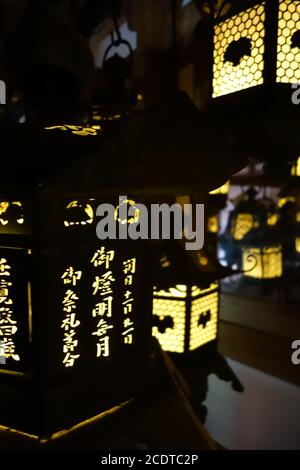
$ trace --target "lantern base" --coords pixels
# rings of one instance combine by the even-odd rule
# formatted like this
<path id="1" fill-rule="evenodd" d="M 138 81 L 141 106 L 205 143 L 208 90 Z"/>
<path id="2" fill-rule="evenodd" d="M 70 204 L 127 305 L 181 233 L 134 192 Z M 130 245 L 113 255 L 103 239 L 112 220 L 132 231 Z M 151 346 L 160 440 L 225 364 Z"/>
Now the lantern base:
<path id="1" fill-rule="evenodd" d="M 218 339 L 210 342 L 192 351 L 188 351 L 182 354 L 178 353 L 167 353 L 171 356 L 174 363 L 180 367 L 184 367 L 185 368 L 191 366 L 191 367 L 197 362 L 205 361 L 209 357 L 217 352 L 218 343 Z"/>
<path id="2" fill-rule="evenodd" d="M 142 358 L 137 361 L 131 361 L 129 365 L 123 364 L 107 371 L 101 370 L 101 374 L 91 377 L 82 377 L 67 383 L 52 385 L 35 381 L 28 376 L 20 377 L 4 377 L 0 385 L 0 400 L 6 405 L 1 407 L 0 414 L 0 429 L 12 430 L 21 435 L 26 435 L 34 439 L 48 438 L 56 434 L 62 434 L 71 428 L 111 408 L 134 398 L 145 386 L 149 368 L 149 359 Z"/>

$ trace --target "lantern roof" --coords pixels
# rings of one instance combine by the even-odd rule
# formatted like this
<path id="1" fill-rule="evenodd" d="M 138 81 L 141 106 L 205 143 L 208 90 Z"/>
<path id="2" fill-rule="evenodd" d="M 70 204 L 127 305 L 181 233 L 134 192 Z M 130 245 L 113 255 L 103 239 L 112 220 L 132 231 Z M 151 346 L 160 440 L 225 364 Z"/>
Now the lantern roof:
<path id="1" fill-rule="evenodd" d="M 228 136 L 223 128 L 223 139 L 215 139 L 215 123 L 200 112 L 188 112 L 184 113 L 168 112 L 155 113 L 147 112 L 139 112 L 123 118 L 111 131 L 86 133 L 77 132 L 69 126 L 77 126 L 79 122 L 36 123 L 13 126 L 5 124 L 0 125 L 3 165 L 2 170 L 3 182 L 12 181 L 16 183 L 34 185 L 46 183 L 49 190 L 68 192 L 110 190 L 117 192 L 123 191 L 142 194 L 186 194 L 190 192 L 203 194 L 225 183 L 231 175 L 245 166 L 246 160 L 242 158 L 239 149 L 232 144 L 233 134 Z"/>
<path id="2" fill-rule="evenodd" d="M 277 245 L 282 243 L 282 238 L 280 233 L 278 229 L 274 227 L 269 226 L 264 224 L 257 228 L 251 229 L 239 243 L 243 247 L 255 247 L 260 248 Z"/>
<path id="3" fill-rule="evenodd" d="M 178 284 L 195 284 L 199 286 L 206 287 L 212 283 L 234 274 L 234 271 L 230 268 L 222 266 L 206 249 L 192 251 L 188 251 L 179 243 L 175 241 L 162 241 L 152 245 L 152 265 L 151 276 L 153 284 L 161 288 L 166 288 Z"/>

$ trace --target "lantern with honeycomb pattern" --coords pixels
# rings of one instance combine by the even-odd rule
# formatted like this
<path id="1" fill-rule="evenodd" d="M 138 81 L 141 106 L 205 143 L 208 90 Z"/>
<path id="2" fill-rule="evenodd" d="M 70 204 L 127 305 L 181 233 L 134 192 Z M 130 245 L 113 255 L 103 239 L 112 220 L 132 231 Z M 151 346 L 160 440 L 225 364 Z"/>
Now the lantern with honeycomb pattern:
<path id="1" fill-rule="evenodd" d="M 214 51 L 213 84 L 212 97 L 216 98 L 242 91 L 259 88 L 263 90 L 265 86 L 271 86 L 296 83 L 300 81 L 300 0 L 295 0 L 235 1 L 231 0 L 225 14 L 218 17 L 214 30 Z"/>
<path id="2" fill-rule="evenodd" d="M 191 356 L 196 353 L 214 350 L 216 347 L 218 335 L 219 301 L 219 280 L 231 274 L 231 270 L 223 267 L 205 251 L 193 252 L 185 252 L 181 246 L 170 244 L 162 249 L 157 256 L 159 267 L 155 274 L 155 284 L 153 292 L 153 326 L 152 333 L 158 340 L 162 349 L 179 357 Z"/>
<path id="3" fill-rule="evenodd" d="M 249 278 L 261 280 L 272 280 L 281 278 L 283 271 L 282 242 L 277 230 L 268 226 L 264 226 L 250 231 L 244 238 L 241 243 L 242 247 L 242 263 L 244 275 Z"/>

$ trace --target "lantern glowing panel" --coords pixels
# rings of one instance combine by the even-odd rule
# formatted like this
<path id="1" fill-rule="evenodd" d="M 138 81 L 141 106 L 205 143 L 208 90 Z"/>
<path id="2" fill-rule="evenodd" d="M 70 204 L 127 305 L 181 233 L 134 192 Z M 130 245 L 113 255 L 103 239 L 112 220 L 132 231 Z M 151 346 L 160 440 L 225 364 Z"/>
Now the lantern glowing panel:
<path id="1" fill-rule="evenodd" d="M 300 12 L 300 1 L 290 0 L 280 0 L 279 5 L 278 39 L 277 52 L 277 82 L 288 83 L 298 83 L 300 80 L 300 70 L 299 66 L 300 62 Z"/>
<path id="2" fill-rule="evenodd" d="M 214 40 L 213 98 L 217 97 L 262 84 L 263 80 L 264 57 L 265 15 L 265 3 L 257 5 L 229 18 L 215 26 Z"/>
<path id="3" fill-rule="evenodd" d="M 297 237 L 295 240 L 295 244 L 296 252 L 299 253 L 300 253 L 300 237 Z"/>
<path id="4" fill-rule="evenodd" d="M 258 1 L 252 0 L 252 6 L 242 11 L 238 9 L 243 7 L 243 1 L 241 7 L 236 3 L 225 17 L 215 24 L 214 37 L 213 98 L 222 96 L 266 84 L 285 84 L 298 83 L 300 79 L 300 0 L 265 0 Z"/>
<path id="5" fill-rule="evenodd" d="M 218 283 L 217 282 L 210 285 L 210 287 L 205 289 L 196 286 L 178 285 L 167 290 L 158 290 L 154 287 L 153 300 L 153 334 L 159 341 L 163 350 L 174 353 L 180 354 L 195 350 L 217 339 L 218 325 L 219 291 Z"/>
<path id="6" fill-rule="evenodd" d="M 243 269 L 245 276 L 257 279 L 273 279 L 278 278 L 282 276 L 282 268 L 283 264 L 282 259 L 282 245 L 277 246 L 263 247 L 250 247 L 242 249 L 242 261 Z"/>
<path id="7" fill-rule="evenodd" d="M 300 175 L 300 157 L 298 158 L 296 163 L 292 165 L 291 172 L 291 176 L 295 176 L 299 177 Z"/>
<path id="8" fill-rule="evenodd" d="M 236 240 L 242 240 L 247 233 L 254 227 L 254 219 L 253 214 L 247 213 L 237 213 L 236 218 L 233 223 L 231 230 L 232 237 Z"/>

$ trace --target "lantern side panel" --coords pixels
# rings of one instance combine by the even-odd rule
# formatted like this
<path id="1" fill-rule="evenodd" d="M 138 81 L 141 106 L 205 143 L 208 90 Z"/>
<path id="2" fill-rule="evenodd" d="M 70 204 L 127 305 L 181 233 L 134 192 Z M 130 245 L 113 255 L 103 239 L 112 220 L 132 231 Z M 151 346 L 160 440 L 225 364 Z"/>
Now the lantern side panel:
<path id="1" fill-rule="evenodd" d="M 213 98 L 218 97 L 246 89 L 263 84 L 264 55 L 265 49 L 264 41 L 265 35 L 265 1 L 263 3 L 248 9 L 216 25 L 214 33 L 214 56 L 213 79 Z"/>
<path id="2" fill-rule="evenodd" d="M 157 291 L 154 289 L 153 305 L 154 325 L 152 331 L 153 336 L 157 338 L 163 350 L 176 353 L 183 353 L 185 345 L 185 328 L 186 306 L 185 298 L 182 297 L 183 291 L 175 288 L 167 291 Z"/>
<path id="3" fill-rule="evenodd" d="M 216 339 L 217 338 L 218 322 L 218 307 L 219 301 L 218 284 L 211 284 L 210 288 L 201 293 L 201 296 L 192 300 L 191 313 L 190 333 L 189 350 L 192 351 Z"/>
<path id="4" fill-rule="evenodd" d="M 300 82 L 300 13 L 300 1 L 288 0 L 280 0 L 279 7 L 278 29 L 277 52 L 277 82 L 282 83 L 295 83 Z"/>
<path id="5" fill-rule="evenodd" d="M 270 279 L 277 278 L 282 276 L 282 249 L 280 245 L 275 247 L 263 248 L 263 279 Z"/>

